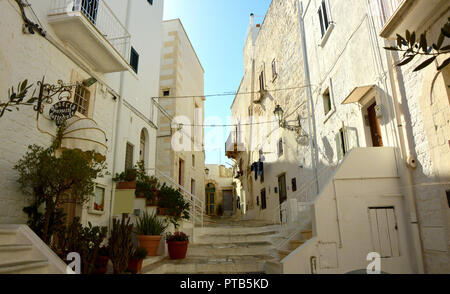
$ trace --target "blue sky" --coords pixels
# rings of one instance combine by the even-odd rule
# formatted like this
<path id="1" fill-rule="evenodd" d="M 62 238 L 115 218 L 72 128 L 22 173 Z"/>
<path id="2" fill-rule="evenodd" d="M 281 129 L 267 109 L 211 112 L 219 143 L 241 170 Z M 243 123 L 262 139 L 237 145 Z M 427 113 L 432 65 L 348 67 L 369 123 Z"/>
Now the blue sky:
<path id="1" fill-rule="evenodd" d="M 255 23 L 261 23 L 270 5 L 271 0 L 230 0 L 226 1 L 212 0 L 165 0 L 164 15 L 165 20 L 177 18 L 181 20 L 197 54 L 205 70 L 205 94 L 212 94 L 236 91 L 243 76 L 243 49 L 251 13 L 255 13 Z M 230 130 L 223 128 L 205 128 L 205 135 L 206 139 L 214 137 L 216 142 L 215 146 L 220 146 L 220 150 L 208 150 L 211 145 L 206 147 L 206 164 L 220 164 L 231 163 L 224 155 L 224 145 Z M 232 115 L 230 109 L 234 96 L 206 98 L 205 107 L 205 118 L 218 117 L 223 124 L 227 123 L 226 119 Z M 212 124 L 207 120 L 205 124 Z"/>

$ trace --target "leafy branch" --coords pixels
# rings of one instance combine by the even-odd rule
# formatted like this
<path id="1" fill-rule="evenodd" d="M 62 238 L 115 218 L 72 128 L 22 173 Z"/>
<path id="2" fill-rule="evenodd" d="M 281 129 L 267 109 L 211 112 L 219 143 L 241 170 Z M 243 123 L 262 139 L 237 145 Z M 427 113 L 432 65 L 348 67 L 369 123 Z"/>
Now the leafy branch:
<path id="1" fill-rule="evenodd" d="M 38 98 L 34 97 L 35 92 L 33 93 L 33 97 L 25 101 L 25 98 L 29 90 L 34 84 L 28 85 L 28 80 L 23 80 L 25 81 L 19 83 L 17 87 L 17 91 L 12 87 L 8 91 L 8 98 L 6 102 L 2 103 L 0 101 L 0 118 L 4 115 L 5 111 L 11 112 L 14 108 L 18 111 L 20 105 L 32 106 Z"/>
<path id="2" fill-rule="evenodd" d="M 427 39 L 426 32 L 422 34 L 417 38 L 416 32 L 411 33 L 408 29 L 404 37 L 398 34 L 397 35 L 397 46 L 384 47 L 384 49 L 392 51 L 404 52 L 402 60 L 396 66 L 403 66 L 411 62 L 417 56 L 426 56 L 431 57 L 427 59 L 414 69 L 415 72 L 422 70 L 434 62 L 438 56 L 445 54 L 450 53 L 450 45 L 443 46 L 445 40 L 450 37 L 450 18 L 448 18 L 448 22 L 441 28 L 441 33 L 437 41 L 430 45 Z M 437 70 L 441 71 L 450 64 L 450 58 L 447 58 L 442 64 L 438 66 Z"/>

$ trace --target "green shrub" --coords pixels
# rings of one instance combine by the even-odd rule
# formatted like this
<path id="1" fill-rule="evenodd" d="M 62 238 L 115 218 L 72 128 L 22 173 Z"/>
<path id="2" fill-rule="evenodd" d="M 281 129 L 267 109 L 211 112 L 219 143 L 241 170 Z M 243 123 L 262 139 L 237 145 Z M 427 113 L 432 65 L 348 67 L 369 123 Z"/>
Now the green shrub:
<path id="1" fill-rule="evenodd" d="M 158 218 L 156 213 L 150 215 L 148 212 L 144 212 L 143 216 L 138 218 L 137 221 L 136 226 L 137 230 L 136 231 L 138 235 L 155 236 L 162 235 L 167 228 L 167 224 L 166 224 L 165 220 L 160 219 Z"/>

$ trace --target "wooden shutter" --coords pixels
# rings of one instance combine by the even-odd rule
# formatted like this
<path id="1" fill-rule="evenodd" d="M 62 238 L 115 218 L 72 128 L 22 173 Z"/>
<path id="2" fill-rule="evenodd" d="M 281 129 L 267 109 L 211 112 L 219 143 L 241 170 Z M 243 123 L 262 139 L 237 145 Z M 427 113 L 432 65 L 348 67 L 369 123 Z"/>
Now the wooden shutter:
<path id="1" fill-rule="evenodd" d="M 264 190 L 263 188 L 261 191 L 261 207 L 263 210 L 267 208 L 266 192 L 265 188 Z"/>
<path id="2" fill-rule="evenodd" d="M 382 258 L 396 257 L 400 256 L 398 240 L 398 229 L 395 214 L 395 208 L 369 208 L 369 215 L 373 246 L 374 251 L 379 253 Z"/>
<path id="3" fill-rule="evenodd" d="M 127 143 L 126 147 L 125 162 L 125 170 L 132 169 L 133 167 L 133 159 L 134 147 L 132 144 L 128 143 Z"/>

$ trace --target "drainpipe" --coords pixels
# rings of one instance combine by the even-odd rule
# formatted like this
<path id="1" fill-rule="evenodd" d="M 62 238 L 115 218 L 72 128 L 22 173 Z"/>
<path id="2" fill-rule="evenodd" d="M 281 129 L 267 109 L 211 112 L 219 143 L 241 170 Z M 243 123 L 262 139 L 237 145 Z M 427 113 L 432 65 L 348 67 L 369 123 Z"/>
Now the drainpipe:
<path id="1" fill-rule="evenodd" d="M 115 124 L 115 131 L 114 150 L 115 154 L 113 164 L 113 175 L 117 173 L 117 164 L 116 166 L 117 157 L 116 159 L 119 142 L 119 128 L 120 124 L 123 105 L 124 86 L 125 72 L 121 72 L 120 74 L 119 95 L 119 99 L 117 109 L 117 118 Z M 129 29 L 131 9 L 131 0 L 128 0 L 127 2 L 125 26 L 128 30 Z M 109 225 L 111 228 L 112 224 L 113 206 L 113 202 L 115 194 L 115 188 L 113 185 L 112 193 L 110 201 L 110 210 Z"/>
<path id="2" fill-rule="evenodd" d="M 416 269 L 417 273 L 422 274 L 425 272 L 423 254 L 422 243 L 419 224 L 417 216 L 416 196 L 413 188 L 414 182 L 411 169 L 406 162 L 411 154 L 406 127 L 406 123 L 404 117 L 403 105 L 399 99 L 401 99 L 400 80 L 400 70 L 396 65 L 399 60 L 393 52 L 386 53 L 386 57 L 388 64 L 388 73 L 390 81 L 394 107 L 394 116 L 393 118 L 397 124 L 396 132 L 397 131 L 398 144 L 400 145 L 401 157 L 397 159 L 400 168 L 399 172 L 401 175 L 406 187 L 407 201 L 408 206 L 410 227 L 413 237 L 414 242 L 413 243 L 416 262 Z M 371 20 L 370 24 L 376 37 L 376 31 L 373 16 L 371 12 L 371 5 L 370 0 L 367 0 L 368 15 L 370 16 Z M 383 75 L 385 71 L 381 59 L 380 45 L 377 38 L 373 41 L 376 42 L 379 55 L 380 55 L 380 65 Z M 388 92 L 388 87 L 385 79 L 384 81 L 385 91 Z M 389 46 L 388 41 L 384 40 L 384 46 Z"/>
<path id="3" fill-rule="evenodd" d="M 304 23 L 303 14 L 303 4 L 298 0 L 298 8 L 299 14 L 298 14 L 300 29 L 300 34 L 302 45 L 302 51 L 304 68 L 306 85 L 307 85 L 306 91 L 307 97 L 308 120 L 309 130 L 312 131 L 309 137 L 309 141 L 311 153 L 312 167 L 314 175 L 316 191 L 317 196 L 319 193 L 319 185 L 317 168 L 318 156 L 317 147 L 316 124 L 315 117 L 314 104 L 311 85 L 310 73 L 308 59 L 306 43 L 305 27 Z"/>
<path id="4" fill-rule="evenodd" d="M 408 208 L 412 233 L 415 241 L 413 245 L 415 249 L 417 273 L 422 274 L 425 272 L 424 266 L 422 242 L 421 235 L 417 213 L 416 196 L 413 188 L 414 182 L 411 169 L 406 162 L 411 154 L 408 142 L 408 137 L 406 129 L 406 123 L 404 119 L 403 105 L 399 101 L 399 96 L 396 91 L 399 90 L 400 77 L 399 68 L 395 65 L 398 61 L 396 57 L 392 53 L 388 55 L 388 59 L 394 69 L 395 73 L 391 72 L 393 68 L 389 67 L 391 82 L 392 85 L 397 85 L 392 92 L 394 104 L 394 108 L 397 122 L 397 130 L 399 134 L 400 148 L 401 148 L 402 158 L 400 158 L 401 169 L 408 195 L 407 200 L 409 206 Z"/>

